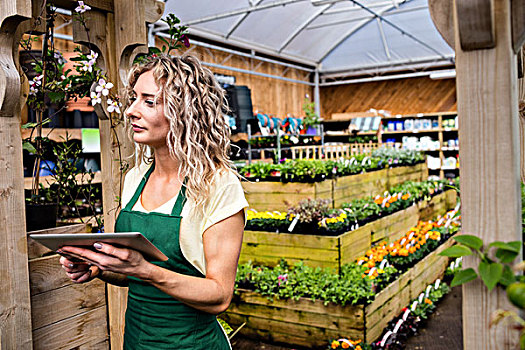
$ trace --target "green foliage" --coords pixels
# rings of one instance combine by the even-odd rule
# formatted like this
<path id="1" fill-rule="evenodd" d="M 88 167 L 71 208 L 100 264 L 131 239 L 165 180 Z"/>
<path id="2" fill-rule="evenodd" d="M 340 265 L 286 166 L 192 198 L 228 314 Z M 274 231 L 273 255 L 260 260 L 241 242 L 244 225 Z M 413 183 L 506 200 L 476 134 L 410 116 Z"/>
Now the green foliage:
<path id="1" fill-rule="evenodd" d="M 474 280 L 479 276 L 488 289 L 491 290 L 498 284 L 505 287 L 516 281 L 516 277 L 512 272 L 510 264 L 514 261 L 521 251 L 522 241 L 504 242 L 497 241 L 491 243 L 484 249 L 482 240 L 475 236 L 469 235 L 459 235 L 454 238 L 459 244 L 448 248 L 441 252 L 440 255 L 451 257 L 460 257 L 475 254 L 480 260 L 477 273 L 472 267 L 456 273 L 451 283 L 452 287 L 458 285 Z"/>
<path id="2" fill-rule="evenodd" d="M 253 163 L 239 169 L 239 173 L 246 178 L 263 180 L 269 176 L 274 171 L 280 173 L 281 181 L 300 182 L 306 182 L 321 181 L 327 178 L 352 175 L 372 171 L 386 167 L 391 166 L 413 165 L 424 160 L 423 155 L 419 152 L 404 150 L 390 150 L 384 154 L 380 153 L 371 157 L 365 154 L 355 155 L 348 159 L 336 160 L 305 160 L 301 159 L 293 160 L 286 160 L 282 163 L 278 164 L 272 164 L 261 162 Z"/>
<path id="3" fill-rule="evenodd" d="M 321 120 L 321 119 L 315 112 L 315 102 L 310 101 L 308 97 L 306 97 L 303 103 L 303 104 L 302 108 L 305 114 L 305 116 L 302 121 L 302 127 L 306 129 L 313 126 L 320 124 Z"/>
<path id="4" fill-rule="evenodd" d="M 333 269 L 325 268 L 326 269 L 310 267 L 301 262 L 297 263 L 291 268 L 283 259 L 276 267 L 272 268 L 261 266 L 255 266 L 251 263 L 239 265 L 236 280 L 236 288 L 248 288 L 271 298 L 284 299 L 290 298 L 296 300 L 302 297 L 314 300 L 322 300 L 326 304 L 331 302 L 342 305 L 350 305 L 367 303 L 373 300 L 377 289 L 383 287 L 392 280 L 397 270 L 392 267 L 385 268 L 385 272 L 374 280 L 362 277 L 367 267 L 354 264 L 342 265 L 340 274 L 335 273 Z"/>

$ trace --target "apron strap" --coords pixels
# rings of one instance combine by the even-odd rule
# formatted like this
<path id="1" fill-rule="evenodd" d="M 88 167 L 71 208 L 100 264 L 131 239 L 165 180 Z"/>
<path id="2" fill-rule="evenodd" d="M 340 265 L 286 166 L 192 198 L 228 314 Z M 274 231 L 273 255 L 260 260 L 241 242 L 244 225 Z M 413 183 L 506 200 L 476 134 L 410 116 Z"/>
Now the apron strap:
<path id="1" fill-rule="evenodd" d="M 155 162 L 153 162 L 153 163 L 146 173 L 142 179 L 133 196 L 124 209 L 124 210 L 131 211 L 133 207 L 139 198 L 146 183 L 155 167 Z"/>
<path id="2" fill-rule="evenodd" d="M 171 214 L 171 216 L 180 216 L 186 199 L 185 192 L 186 194 L 186 180 L 185 178 L 182 185 L 173 208 Z"/>

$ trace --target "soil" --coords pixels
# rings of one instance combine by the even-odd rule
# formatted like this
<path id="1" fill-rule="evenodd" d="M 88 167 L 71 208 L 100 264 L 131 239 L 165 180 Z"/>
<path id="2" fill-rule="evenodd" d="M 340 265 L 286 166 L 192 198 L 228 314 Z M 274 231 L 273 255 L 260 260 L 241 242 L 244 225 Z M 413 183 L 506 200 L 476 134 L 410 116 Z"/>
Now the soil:
<path id="1" fill-rule="evenodd" d="M 412 337 L 407 341 L 406 350 L 450 350 L 463 349 L 462 318 L 462 293 L 461 286 L 453 288 L 439 304 L 436 310 L 429 318 L 420 330 L 418 334 Z M 293 350 L 298 348 L 275 345 L 243 338 L 237 335 L 232 341 L 233 350 Z"/>

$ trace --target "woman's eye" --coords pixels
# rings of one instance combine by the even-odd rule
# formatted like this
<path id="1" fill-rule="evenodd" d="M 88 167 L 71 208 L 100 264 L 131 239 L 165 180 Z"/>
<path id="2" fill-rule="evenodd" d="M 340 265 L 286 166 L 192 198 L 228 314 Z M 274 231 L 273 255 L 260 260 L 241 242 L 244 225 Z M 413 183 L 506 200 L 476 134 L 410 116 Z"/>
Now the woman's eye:
<path id="1" fill-rule="evenodd" d="M 153 107 L 155 104 L 156 103 L 152 100 L 145 100 L 145 104 L 151 107 Z"/>
<path id="2" fill-rule="evenodd" d="M 130 103 L 134 103 L 136 101 L 136 97 L 130 97 L 129 100 Z"/>

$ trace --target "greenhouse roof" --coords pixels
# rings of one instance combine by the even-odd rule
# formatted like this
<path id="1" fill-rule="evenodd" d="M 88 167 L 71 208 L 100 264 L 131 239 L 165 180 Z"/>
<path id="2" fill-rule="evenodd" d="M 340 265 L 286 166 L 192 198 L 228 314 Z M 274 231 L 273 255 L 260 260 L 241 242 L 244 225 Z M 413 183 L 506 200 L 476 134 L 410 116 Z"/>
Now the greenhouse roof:
<path id="1" fill-rule="evenodd" d="M 228 0 L 216 1 L 194 0 L 167 0 L 164 14 L 174 13 L 187 25 L 192 36 L 221 44 L 251 50 L 258 54 L 267 55 L 319 69 L 323 77 L 350 76 L 384 73 L 403 70 L 424 70 L 440 66 L 450 66 L 454 64 L 454 52 L 442 38 L 434 26 L 429 13 L 428 0 Z M 158 21 L 156 31 L 160 31 L 164 28 Z"/>

